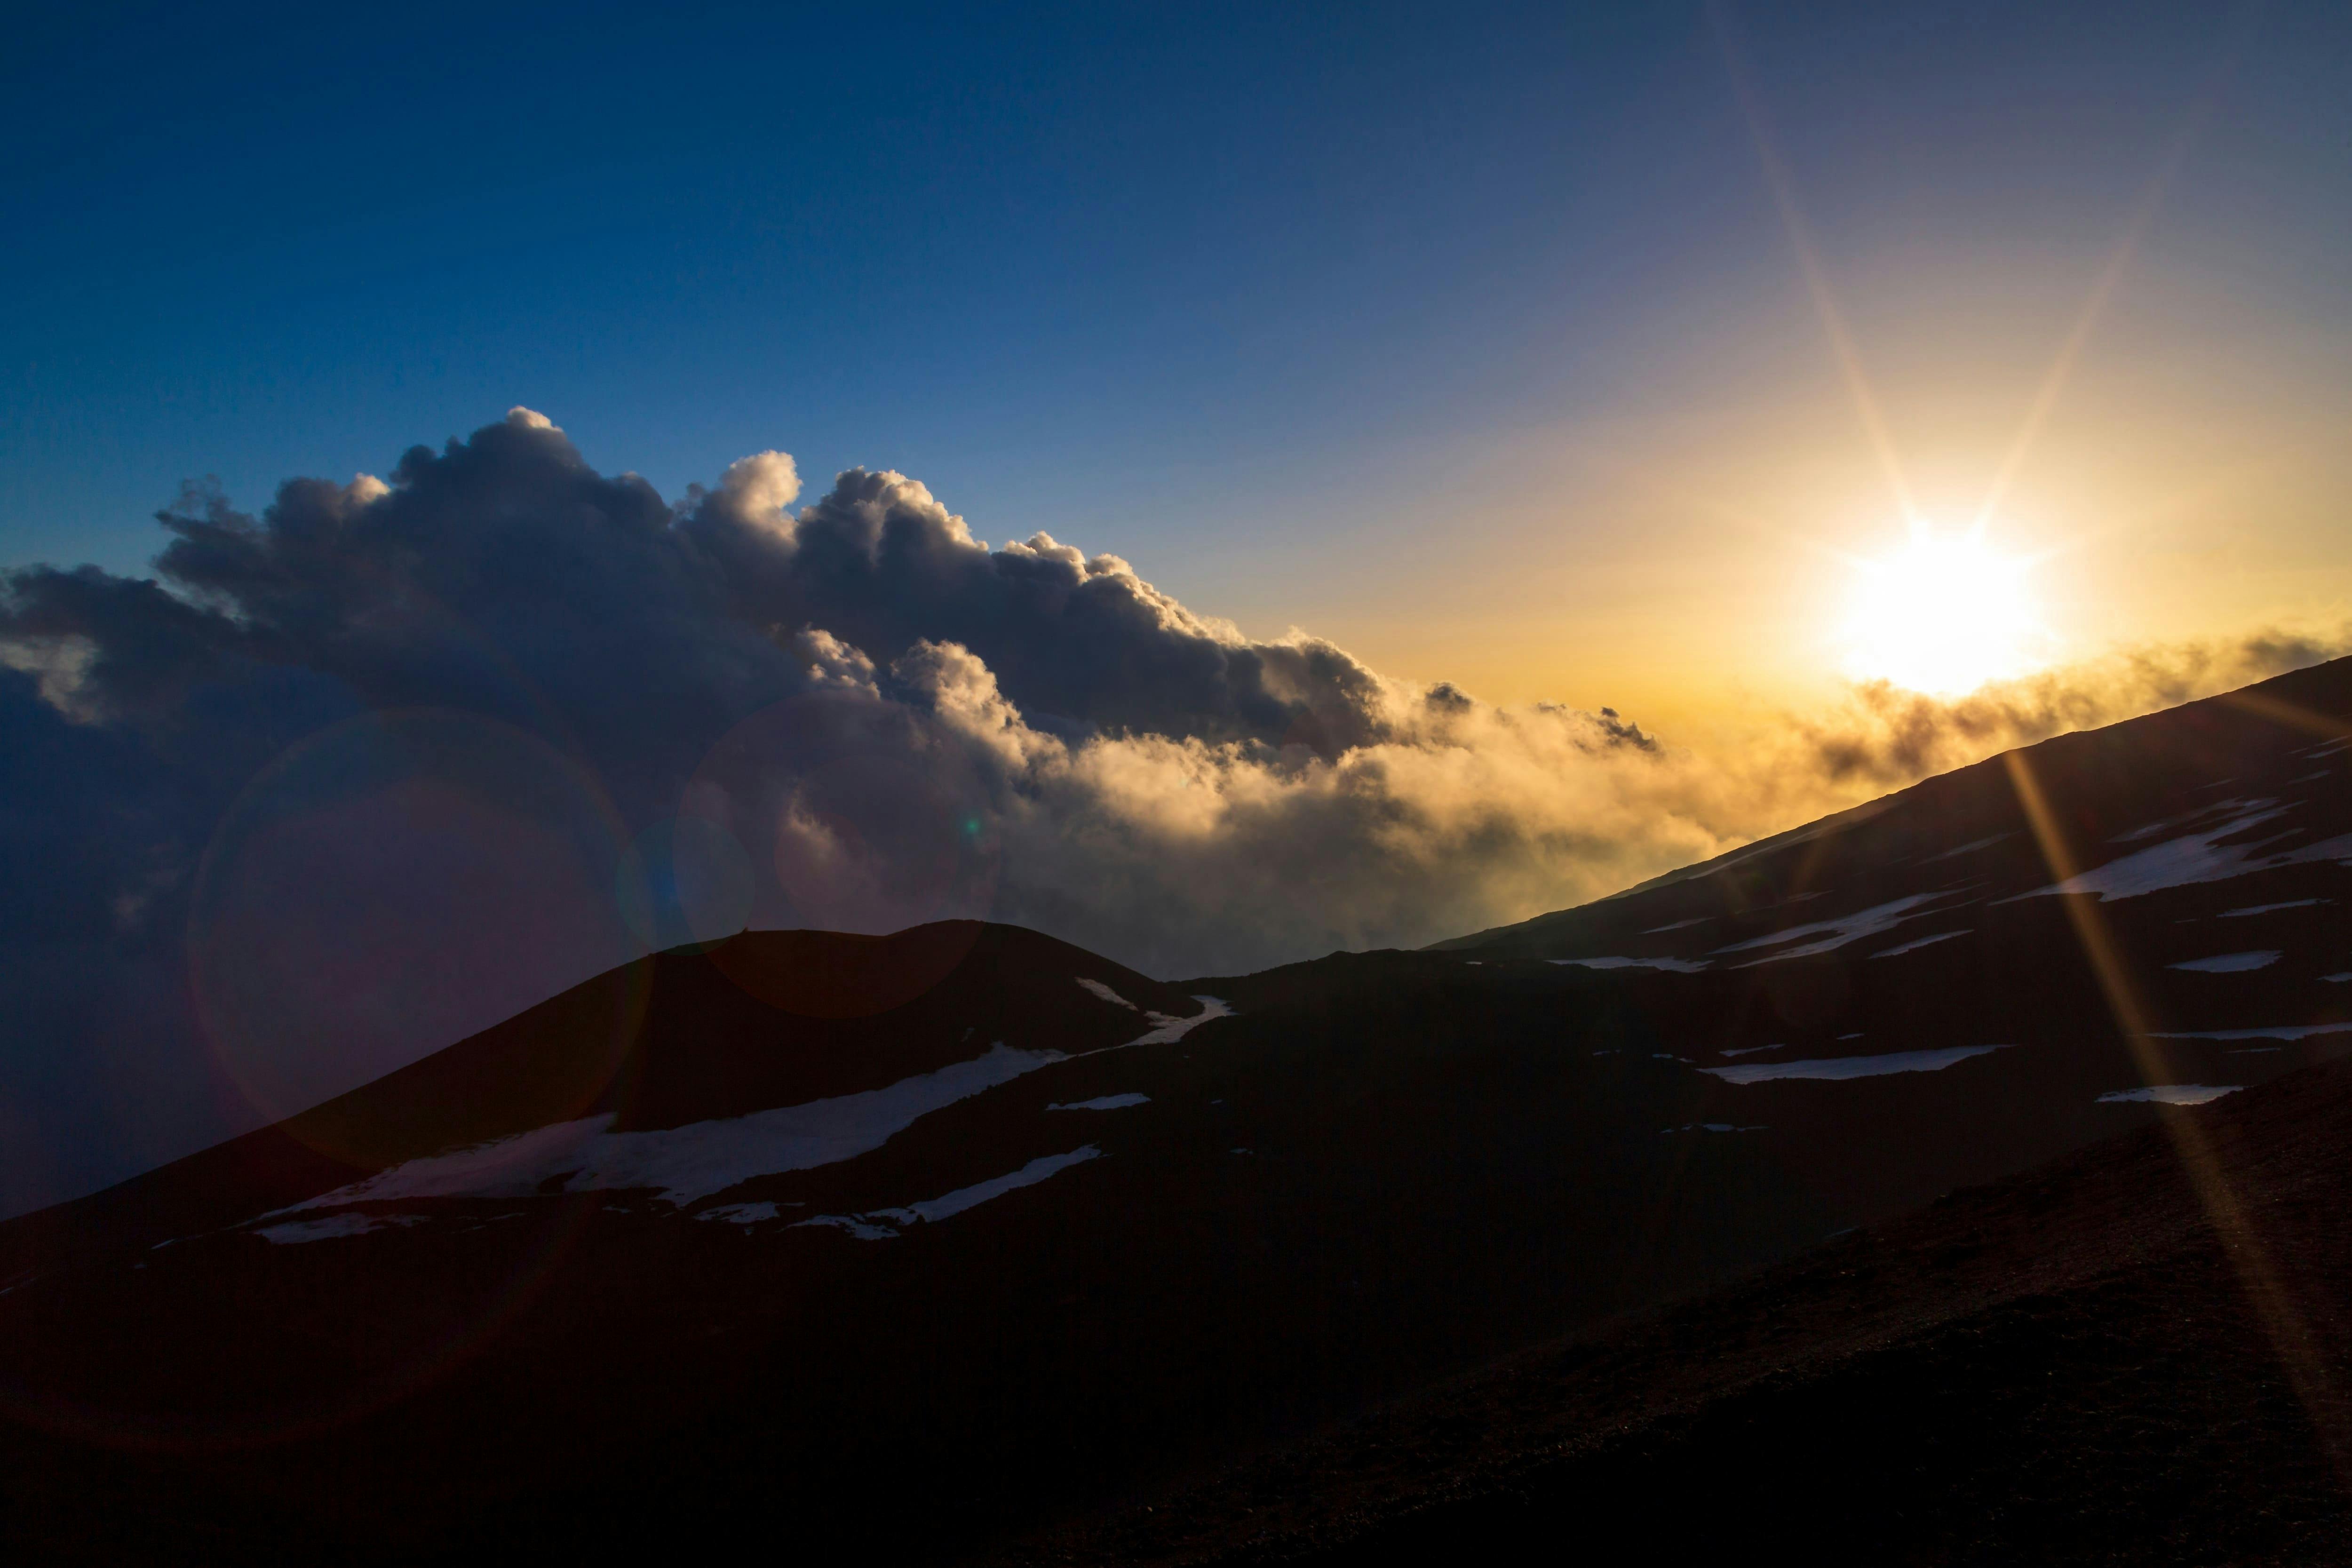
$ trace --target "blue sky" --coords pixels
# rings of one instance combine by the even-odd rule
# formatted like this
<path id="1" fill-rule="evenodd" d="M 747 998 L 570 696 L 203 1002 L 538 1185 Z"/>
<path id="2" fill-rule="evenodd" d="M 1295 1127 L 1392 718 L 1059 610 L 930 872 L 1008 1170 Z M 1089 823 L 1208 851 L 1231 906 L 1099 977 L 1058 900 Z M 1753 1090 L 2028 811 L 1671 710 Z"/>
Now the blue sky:
<path id="1" fill-rule="evenodd" d="M 1128 557 L 1193 604 L 1273 630 L 1297 619 L 1384 651 L 1411 605 L 1440 627 L 1476 619 L 1500 576 L 1569 567 L 1643 522 L 1557 473 L 1553 454 L 1634 444 L 1664 470 L 1717 417 L 1739 425 L 1717 448 L 1787 439 L 1755 427 L 1771 410 L 1816 410 L 1807 439 L 1859 447 L 1707 13 L 1696 5 L 1054 6 L 71 9 L 36 20 L 2 67 L 14 240 L 0 256 L 0 559 L 139 567 L 158 542 L 149 516 L 188 478 L 213 473 L 249 508 L 288 475 L 371 472 L 524 404 L 550 414 L 600 468 L 641 471 L 669 495 L 749 451 L 781 446 L 814 479 L 856 463 L 913 473 L 993 542 L 1040 529 Z M 2203 105 L 2208 121 L 2148 236 L 2139 307 L 2187 330 L 2162 279 L 2191 279 L 2189 314 L 2257 307 L 2243 332 L 2291 341 L 2347 305 L 2350 25 L 2336 6 L 1814 5 L 1723 11 L 1858 333 L 1896 385 L 1986 383 L 2010 419 L 2180 130 Z M 1496 475 L 1542 473 L 1541 537 L 1530 544 L 1524 478 Z M 1698 421 L 1660 447 L 1654 421 Z"/>

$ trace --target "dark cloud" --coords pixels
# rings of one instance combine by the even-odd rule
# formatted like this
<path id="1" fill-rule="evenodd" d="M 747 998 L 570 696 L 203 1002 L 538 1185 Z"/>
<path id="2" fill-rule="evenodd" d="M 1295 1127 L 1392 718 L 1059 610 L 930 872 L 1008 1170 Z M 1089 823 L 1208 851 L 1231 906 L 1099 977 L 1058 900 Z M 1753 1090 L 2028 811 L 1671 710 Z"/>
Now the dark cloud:
<path id="1" fill-rule="evenodd" d="M 1723 765 L 1675 752 L 1612 710 L 1496 709 L 1454 687 L 1404 684 L 1305 634 L 1262 641 L 1186 608 L 1113 555 L 1088 556 L 1042 533 L 992 550 L 912 479 L 853 468 L 807 506 L 789 457 L 758 453 L 672 504 L 636 476 L 598 474 L 546 419 L 520 409 L 461 442 L 408 451 L 385 481 L 289 481 L 257 518 L 200 485 L 166 510 L 155 582 L 36 567 L 0 577 L 0 1011 L 13 1025 L 0 1068 L 0 1208 L 19 1209 L 82 1190 L 352 1086 L 639 952 L 756 926 L 882 930 L 963 914 L 1029 923 L 1163 975 L 1238 971 L 1347 947 L 1416 944 L 1590 899 L 1980 751 L 2315 653 L 2281 642 L 2074 682 L 1932 708 L 1866 689 L 1840 725 L 1792 726 L 1798 748 Z"/>
<path id="2" fill-rule="evenodd" d="M 681 531 L 726 572 L 738 614 L 783 626 L 817 625 L 887 666 L 923 641 L 955 643 L 980 656 L 1025 713 L 1117 733 L 1163 733 L 1307 744 L 1324 757 L 1387 735 L 1383 682 L 1343 651 L 1317 638 L 1257 643 L 1195 615 L 1147 583 L 1117 555 L 1087 555 L 1041 532 L 992 552 L 913 479 L 855 468 L 839 476 L 832 490 L 794 516 L 783 510 L 796 489 L 788 459 L 772 453 L 736 463 L 715 490 L 691 492 L 681 510 Z"/>

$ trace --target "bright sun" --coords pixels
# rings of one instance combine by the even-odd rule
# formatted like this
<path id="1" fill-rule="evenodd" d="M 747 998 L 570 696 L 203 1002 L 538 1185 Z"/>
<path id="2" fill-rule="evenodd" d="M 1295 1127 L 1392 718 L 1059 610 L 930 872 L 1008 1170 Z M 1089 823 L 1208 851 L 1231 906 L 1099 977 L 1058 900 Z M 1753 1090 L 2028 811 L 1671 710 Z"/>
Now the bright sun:
<path id="1" fill-rule="evenodd" d="M 1923 531 L 1915 533 L 1906 551 L 1892 559 L 1862 564 L 1846 627 L 1850 673 L 1931 694 L 1955 695 L 2027 670 L 2036 627 L 2025 584 L 2027 562 L 1997 554 L 1975 533 L 1939 538 Z"/>

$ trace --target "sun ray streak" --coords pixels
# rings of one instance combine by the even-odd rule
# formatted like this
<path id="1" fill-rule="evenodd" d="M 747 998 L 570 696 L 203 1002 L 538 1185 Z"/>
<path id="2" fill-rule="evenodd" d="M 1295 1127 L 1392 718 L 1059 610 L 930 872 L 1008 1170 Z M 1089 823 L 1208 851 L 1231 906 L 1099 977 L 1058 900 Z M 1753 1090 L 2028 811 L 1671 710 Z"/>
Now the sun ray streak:
<path id="1" fill-rule="evenodd" d="M 2248 689 L 2222 694 L 2222 702 L 2269 720 L 2286 728 L 2296 729 L 2326 740 L 2352 739 L 2352 729 L 2338 720 L 2259 690 Z"/>
<path id="2" fill-rule="evenodd" d="M 1769 192 L 1795 254 L 1805 286 L 1822 325 L 1871 447 L 1899 510 L 1916 536 L 1925 529 L 1880 402 L 1867 375 L 1796 198 L 1793 177 L 1777 144 L 1740 57 L 1723 5 L 1711 4 L 1708 9 L 1714 33 Z"/>
<path id="3" fill-rule="evenodd" d="M 2202 1123 L 2193 1115 L 2172 1112 L 2160 1117 L 2192 1189 L 2231 1263 L 2296 1394 L 2340 1477 L 2352 1479 L 2352 1457 L 2332 1378 L 2316 1349 L 2309 1321 L 2272 1258 L 2268 1246 L 2223 1172 Z M 2155 1037 L 2154 1017 L 2095 895 L 2064 895 L 2059 900 L 2146 1084 L 2175 1081 L 2163 1047 Z M 2025 816 L 2050 873 L 2062 883 L 2082 869 L 2024 751 L 2011 751 L 2003 760 Z"/>
<path id="4" fill-rule="evenodd" d="M 2099 273 L 2045 374 L 1971 524 L 1971 533 L 1980 537 L 2026 463 L 2082 354 L 2161 206 L 2178 171 L 2211 113 L 2214 95 L 2209 91 L 2198 100 L 2147 183 L 2105 265 Z"/>

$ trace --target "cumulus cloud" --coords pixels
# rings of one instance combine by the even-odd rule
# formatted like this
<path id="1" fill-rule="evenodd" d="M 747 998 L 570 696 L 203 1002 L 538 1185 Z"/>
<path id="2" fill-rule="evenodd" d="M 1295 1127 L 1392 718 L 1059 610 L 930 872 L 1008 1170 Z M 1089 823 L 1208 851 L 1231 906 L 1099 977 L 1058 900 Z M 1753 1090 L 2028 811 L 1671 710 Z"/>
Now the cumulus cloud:
<path id="1" fill-rule="evenodd" d="M 1413 945 L 1583 900 L 2019 739 L 2110 718 L 2326 651 L 2283 644 L 2162 659 L 1943 705 L 1865 689 L 1846 714 L 1790 725 L 1790 748 L 1728 764 L 1679 752 L 1611 709 L 1497 708 L 1454 687 L 1399 681 L 1306 633 L 1263 640 L 1184 606 L 1114 554 L 1089 554 L 1042 532 L 992 549 L 913 478 L 851 468 L 807 505 L 791 457 L 760 452 L 670 501 L 636 476 L 597 473 L 548 418 L 520 407 L 463 441 L 406 452 L 386 479 L 289 480 L 257 517 L 198 484 L 166 510 L 154 581 L 36 566 L 0 578 L 0 1003 L 17 1026 L 0 1079 L 0 1208 L 52 1200 L 351 1087 L 645 950 L 760 926 L 886 930 L 947 916 L 1028 923 L 1169 977 L 1257 967 L 1344 947 Z"/>

